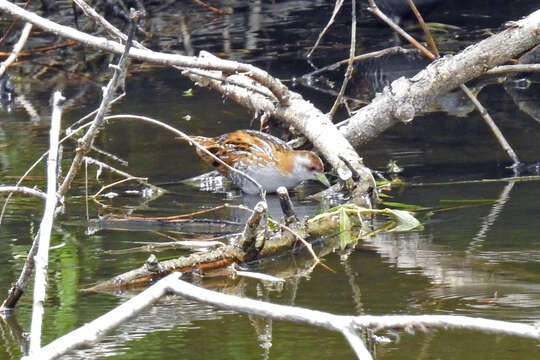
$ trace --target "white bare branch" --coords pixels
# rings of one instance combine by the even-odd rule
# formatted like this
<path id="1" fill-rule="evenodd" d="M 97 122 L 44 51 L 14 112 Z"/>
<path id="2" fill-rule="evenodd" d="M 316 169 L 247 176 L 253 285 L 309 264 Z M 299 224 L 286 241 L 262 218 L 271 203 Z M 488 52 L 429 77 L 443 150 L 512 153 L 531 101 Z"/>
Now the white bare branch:
<path id="1" fill-rule="evenodd" d="M 51 232 L 57 203 L 57 161 L 62 107 L 62 103 L 65 99 L 58 91 L 54 93 L 53 102 L 53 108 L 51 120 L 49 153 L 47 163 L 47 197 L 44 214 L 40 226 L 38 240 L 38 249 L 35 258 L 35 264 L 36 272 L 34 286 L 33 305 L 30 340 L 30 353 L 35 353 L 41 348 L 41 332 L 44 309 L 44 304 L 46 296 L 48 261 L 48 253 L 49 249 Z"/>
<path id="2" fill-rule="evenodd" d="M 339 315 L 291 306 L 275 304 L 221 293 L 202 288 L 181 280 L 178 272 L 169 275 L 135 297 L 91 322 L 59 338 L 42 348 L 39 352 L 24 358 L 25 360 L 36 359 L 52 359 L 62 355 L 71 350 L 84 345 L 89 345 L 95 342 L 105 333 L 115 328 L 155 302 L 161 297 L 171 292 L 183 297 L 222 308 L 279 320 L 297 322 L 341 332 L 349 342 L 358 359 L 366 360 L 373 359 L 359 335 L 359 330 L 368 328 L 373 330 L 394 329 L 399 328 L 407 330 L 415 329 L 440 328 L 446 329 L 450 328 L 469 329 L 508 335 L 513 335 L 540 340 L 540 327 L 524 324 L 463 316 L 445 315 L 398 315 L 376 316 L 367 315 L 357 316 Z"/>

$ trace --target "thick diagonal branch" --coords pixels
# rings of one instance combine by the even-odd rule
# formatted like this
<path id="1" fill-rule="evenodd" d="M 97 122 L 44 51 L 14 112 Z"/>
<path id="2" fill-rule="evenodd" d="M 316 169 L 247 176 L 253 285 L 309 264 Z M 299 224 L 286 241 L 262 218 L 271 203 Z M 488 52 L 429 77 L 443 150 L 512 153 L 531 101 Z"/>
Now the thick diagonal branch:
<path id="1" fill-rule="evenodd" d="M 448 55 L 432 63 L 426 68 L 410 79 L 402 78 L 397 79 L 380 94 L 368 105 L 361 109 L 340 129 L 353 145 L 365 144 L 383 132 L 401 121 L 406 122 L 412 120 L 417 113 L 421 111 L 439 96 L 447 93 L 463 84 L 484 74 L 493 67 L 503 64 L 540 43 L 540 9 L 521 20 L 513 23 L 511 27 L 476 44 L 470 46 L 456 55 Z"/>

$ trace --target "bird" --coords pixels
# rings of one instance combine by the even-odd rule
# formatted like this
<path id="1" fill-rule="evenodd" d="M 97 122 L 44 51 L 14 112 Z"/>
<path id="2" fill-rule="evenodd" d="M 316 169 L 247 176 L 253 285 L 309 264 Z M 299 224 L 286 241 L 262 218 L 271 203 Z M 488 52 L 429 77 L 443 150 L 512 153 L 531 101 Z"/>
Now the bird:
<path id="1" fill-rule="evenodd" d="M 328 181 L 324 175 L 324 164 L 318 155 L 311 151 L 303 150 L 294 150 L 287 143 L 276 137 L 269 134 L 254 130 L 237 130 L 217 137 L 189 136 L 191 140 L 196 142 L 229 166 L 245 173 L 258 182 L 267 193 L 273 193 L 281 186 L 292 189 L 305 180 L 317 179 L 327 185 Z M 245 193 L 250 194 L 259 194 L 259 188 L 254 183 L 244 176 L 230 169 L 197 147 L 196 151 L 202 160 L 214 167 Z"/>

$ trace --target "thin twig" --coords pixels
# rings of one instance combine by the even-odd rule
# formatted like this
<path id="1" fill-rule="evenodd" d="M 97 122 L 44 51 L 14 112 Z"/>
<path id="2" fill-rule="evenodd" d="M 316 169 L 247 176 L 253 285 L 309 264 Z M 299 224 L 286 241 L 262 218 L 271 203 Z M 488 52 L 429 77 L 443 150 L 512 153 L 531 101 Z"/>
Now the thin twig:
<path id="1" fill-rule="evenodd" d="M 67 128 L 66 129 L 66 133 L 70 134 L 72 133 L 76 133 L 80 131 L 88 126 L 90 126 L 91 122 L 89 123 L 84 124 L 79 127 L 75 129 L 71 129 L 74 127 L 95 115 L 98 112 L 99 108 L 92 111 L 81 118 L 72 124 Z M 111 100 L 110 104 L 112 105 L 123 98 L 126 94 L 124 93 L 118 95 L 115 99 Z"/>
<path id="2" fill-rule="evenodd" d="M 338 95 L 334 104 L 328 113 L 328 117 L 331 119 L 333 118 L 343 99 L 343 95 L 352 76 L 354 59 L 354 54 L 356 50 L 356 0 L 351 1 L 351 45 L 349 49 L 349 60 L 347 64 L 347 69 L 343 78 L 343 82 L 339 91 Z"/>
<path id="3" fill-rule="evenodd" d="M 437 59 L 440 55 L 438 49 L 432 35 L 423 18 L 414 3 L 413 0 L 408 0 L 410 6 L 420 26 L 423 30 L 427 41 L 431 51 L 435 56 Z"/>
<path id="4" fill-rule="evenodd" d="M 317 264 L 319 264 L 329 271 L 333 273 L 335 273 L 335 271 L 321 261 L 317 255 L 315 253 L 311 244 L 311 243 L 307 242 L 304 238 L 295 231 L 288 226 L 284 224 L 282 224 L 270 218 L 268 220 L 274 224 L 284 229 L 289 232 L 301 242 L 308 250 L 308 251 L 312 256 L 316 263 Z"/>
<path id="5" fill-rule="evenodd" d="M 140 181 L 145 181 L 148 179 L 146 178 L 129 177 L 117 181 L 113 183 L 102 186 L 102 188 L 97 192 L 93 195 L 92 194 L 91 198 L 96 198 L 104 191 L 123 183 L 131 181 L 135 181 L 139 182 Z"/>
<path id="6" fill-rule="evenodd" d="M 444 186 L 451 185 L 476 184 L 487 184 L 494 183 L 517 182 L 523 182 L 536 181 L 540 182 L 540 175 L 532 175 L 530 176 L 515 176 L 502 178 L 488 179 L 473 180 L 459 181 L 439 182 L 433 183 L 415 183 L 407 184 L 407 186 L 419 187 L 422 186 Z"/>
<path id="7" fill-rule="evenodd" d="M 333 105 L 328 114 L 328 117 L 332 119 L 340 105 L 343 100 L 343 96 L 345 92 L 348 82 L 352 76 L 354 59 L 356 46 L 356 0 L 351 1 L 351 38 L 349 58 L 347 67 L 342 85 Z"/>
<path id="8" fill-rule="evenodd" d="M 342 0 L 336 0 L 335 6 L 332 15 L 329 20 L 327 24 L 320 33 L 316 42 L 309 52 L 305 55 L 309 58 L 318 46 L 323 37 L 335 20 L 335 18 L 342 6 L 344 1 Z"/>
<path id="9" fill-rule="evenodd" d="M 117 250 L 108 250 L 104 253 L 114 255 L 127 254 L 131 254 L 137 252 L 155 252 L 173 249 L 184 249 L 202 251 L 200 250 L 225 246 L 224 242 L 205 240 L 175 240 L 168 242 L 129 242 L 132 244 L 146 244 L 142 246 Z M 164 236 L 164 233 L 159 235 Z"/>
<path id="10" fill-rule="evenodd" d="M 119 38 L 125 42 L 128 40 L 128 36 L 122 32 L 98 13 L 89 5 L 83 0 L 72 0 L 85 14 L 87 16 L 94 20 L 98 24 L 102 26 L 107 32 L 115 37 Z M 134 39 L 132 43 L 134 47 L 143 49 L 147 49 L 142 44 L 135 40 Z"/>
<path id="11" fill-rule="evenodd" d="M 129 165 L 128 161 L 125 160 L 121 158 L 114 154 L 108 152 L 104 150 L 97 148 L 94 144 L 91 148 L 91 150 L 108 158 L 114 161 L 118 162 L 123 166 L 127 166 Z"/>
<path id="12" fill-rule="evenodd" d="M 76 41 L 71 40 L 65 42 L 53 45 L 34 48 L 29 49 L 26 51 L 22 51 L 19 53 L 17 58 L 23 58 L 21 57 L 31 56 L 38 53 L 42 53 L 67 47 L 73 46 L 78 44 L 78 42 Z M 2 52 L 0 52 L 0 57 L 5 57 L 9 56 L 10 53 Z"/>
<path id="13" fill-rule="evenodd" d="M 500 130 L 491 117 L 488 112 L 469 89 L 466 85 L 463 84 L 459 86 L 462 90 L 468 97 L 475 106 L 486 123 L 499 143 L 502 148 L 507 154 L 513 162 L 513 167 L 516 168 L 520 164 L 520 160 Z"/>
<path id="14" fill-rule="evenodd" d="M 435 60 L 435 55 L 416 40 L 400 27 L 380 10 L 375 3 L 374 0 L 369 0 L 369 4 L 368 11 L 372 12 L 376 16 L 380 18 L 383 21 L 390 27 L 409 42 L 423 53 L 427 57 L 432 60 Z"/>
<path id="15" fill-rule="evenodd" d="M 393 53 L 406 53 L 411 51 L 398 46 L 395 46 L 381 50 L 354 56 L 353 58 L 353 62 L 364 60 L 370 58 L 374 58 Z M 340 66 L 349 63 L 350 57 L 349 58 L 342 60 L 326 66 L 309 73 L 301 76 L 301 78 L 306 78 L 311 77 L 325 71 L 331 71 L 336 69 Z"/>
<path id="16" fill-rule="evenodd" d="M 257 272 L 247 271 L 237 270 L 235 266 L 234 269 L 234 274 L 238 276 L 246 277 L 265 281 L 275 282 L 279 282 L 284 283 L 285 279 L 266 274 Z M 235 265 L 237 264 L 232 264 Z"/>
<path id="17" fill-rule="evenodd" d="M 222 15 L 232 14 L 230 13 L 232 13 L 230 9 L 219 9 L 208 4 L 200 0 L 192 0 L 196 3 L 212 12 Z"/>
<path id="18" fill-rule="evenodd" d="M 193 218 L 200 215 L 218 211 L 224 208 L 228 208 L 231 206 L 228 204 L 223 204 L 210 209 L 205 209 L 187 214 L 183 214 L 163 217 L 127 217 L 126 220 L 152 220 L 167 221 L 171 221 L 190 218 Z"/>
<path id="19" fill-rule="evenodd" d="M 85 201 L 86 219 L 88 222 L 90 218 L 89 211 L 89 201 L 88 182 L 88 163 L 89 162 L 85 161 L 85 171 L 84 176 L 85 182 L 84 180 L 85 192 L 84 190 Z"/>
<path id="20" fill-rule="evenodd" d="M 132 180 L 136 181 L 146 186 L 147 186 L 160 193 L 165 193 L 168 191 L 164 189 L 149 183 L 147 178 L 145 178 L 134 176 L 128 173 L 113 167 L 96 159 L 86 156 L 85 155 L 84 160 L 89 164 L 94 165 L 100 167 L 125 178 L 125 179 Z M 95 197 L 105 189 L 101 188 L 103 189 L 98 192 L 99 193 L 92 196 Z"/>

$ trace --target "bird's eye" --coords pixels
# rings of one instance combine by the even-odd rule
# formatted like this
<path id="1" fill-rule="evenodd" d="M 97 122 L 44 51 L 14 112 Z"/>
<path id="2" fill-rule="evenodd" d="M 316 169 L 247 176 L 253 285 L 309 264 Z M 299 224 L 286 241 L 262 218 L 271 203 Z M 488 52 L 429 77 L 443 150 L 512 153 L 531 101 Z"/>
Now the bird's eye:
<path id="1" fill-rule="evenodd" d="M 315 171 L 316 168 L 313 166 L 309 166 L 308 169 L 310 171 Z"/>

